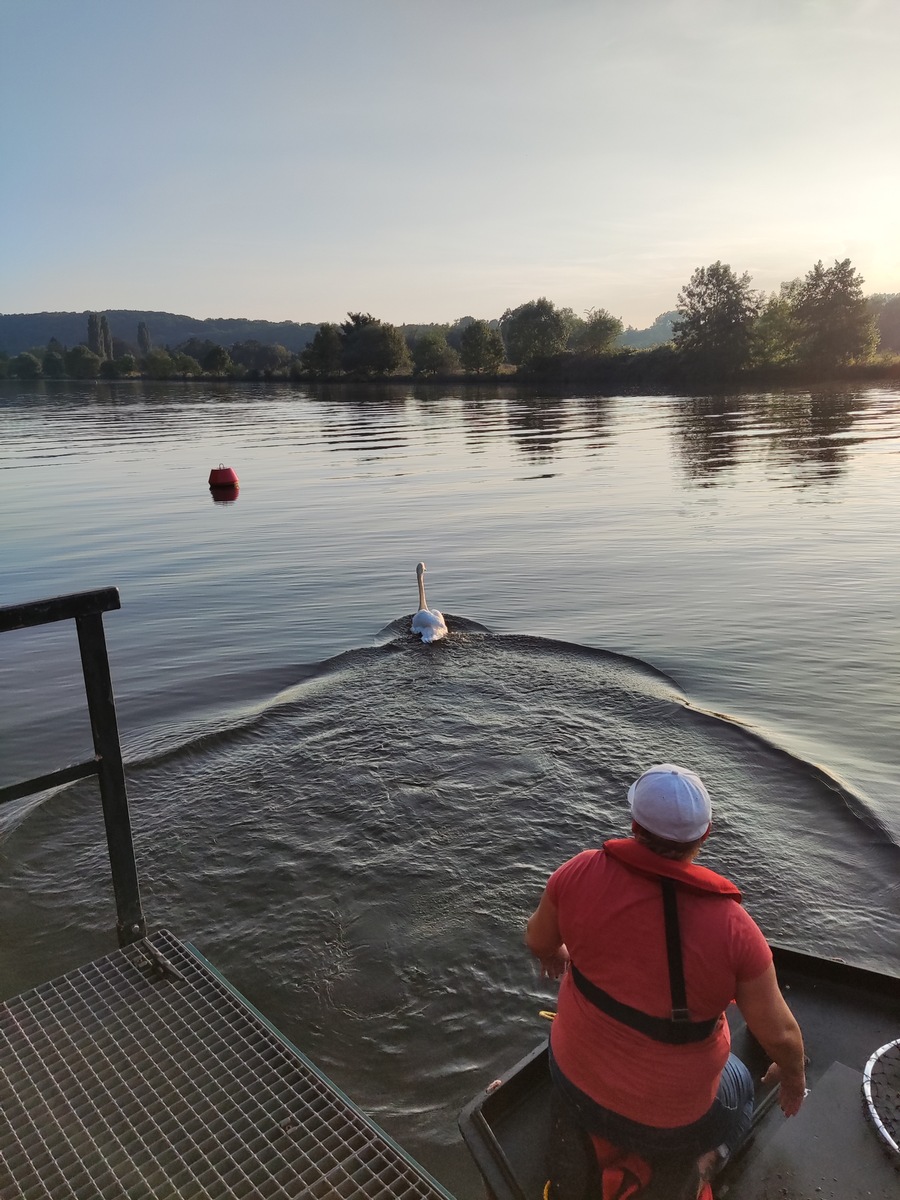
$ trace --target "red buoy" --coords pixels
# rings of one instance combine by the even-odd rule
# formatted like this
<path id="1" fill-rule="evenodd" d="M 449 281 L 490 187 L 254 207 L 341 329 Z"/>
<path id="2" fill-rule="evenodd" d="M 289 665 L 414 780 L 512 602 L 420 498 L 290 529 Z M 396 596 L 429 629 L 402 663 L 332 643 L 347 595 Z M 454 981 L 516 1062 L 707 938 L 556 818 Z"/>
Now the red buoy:
<path id="1" fill-rule="evenodd" d="M 226 467 L 220 463 L 218 468 L 214 468 L 210 471 L 209 480 L 209 484 L 211 488 L 224 487 L 233 488 L 237 486 L 239 482 L 238 476 L 232 467 Z"/>

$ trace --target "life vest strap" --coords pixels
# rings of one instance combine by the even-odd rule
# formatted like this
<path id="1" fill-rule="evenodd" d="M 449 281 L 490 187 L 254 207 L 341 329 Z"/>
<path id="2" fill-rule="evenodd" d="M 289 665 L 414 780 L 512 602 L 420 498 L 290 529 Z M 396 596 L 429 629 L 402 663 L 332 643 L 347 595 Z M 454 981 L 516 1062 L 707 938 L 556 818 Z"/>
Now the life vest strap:
<path id="1" fill-rule="evenodd" d="M 703 1041 L 712 1034 L 720 1018 L 714 1018 L 699 1022 L 692 1021 L 687 1006 L 680 928 L 678 916 L 676 886 L 673 879 L 662 877 L 660 881 L 663 899 L 667 958 L 671 1000 L 671 1018 L 655 1017 L 616 999 L 591 981 L 570 961 L 569 970 L 574 984 L 586 999 L 600 1010 L 629 1027 L 655 1040 L 666 1044 L 681 1045 Z"/>
<path id="2" fill-rule="evenodd" d="M 661 1043 L 679 1045 L 703 1041 L 712 1034 L 720 1018 L 714 1018 L 701 1022 L 653 1016 L 620 1001 L 590 981 L 571 961 L 568 969 L 573 982 L 584 997 L 598 1009 L 627 1026 Z"/>

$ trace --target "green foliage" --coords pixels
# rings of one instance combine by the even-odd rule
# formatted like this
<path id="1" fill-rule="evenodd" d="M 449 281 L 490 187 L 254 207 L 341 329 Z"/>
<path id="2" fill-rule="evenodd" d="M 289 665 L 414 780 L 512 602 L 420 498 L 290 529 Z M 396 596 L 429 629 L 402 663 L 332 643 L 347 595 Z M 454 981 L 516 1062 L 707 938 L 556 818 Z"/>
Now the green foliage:
<path id="1" fill-rule="evenodd" d="M 445 323 L 411 324 L 406 324 L 398 327 L 406 343 L 408 349 L 411 353 L 417 340 L 426 334 L 436 333 L 446 338 L 450 327 Z"/>
<path id="2" fill-rule="evenodd" d="M 900 294 L 882 294 L 869 297 L 870 310 L 875 320 L 879 335 L 879 342 L 882 349 L 895 353 L 900 353 Z"/>
<path id="3" fill-rule="evenodd" d="M 145 321 L 140 321 L 137 327 L 137 344 L 141 356 L 147 356 L 150 352 L 152 344 L 148 326 Z"/>
<path id="4" fill-rule="evenodd" d="M 342 341 L 339 326 L 331 323 L 321 323 L 311 342 L 301 353 L 300 360 L 302 369 L 315 377 L 332 377 L 338 375 L 342 368 Z"/>
<path id="5" fill-rule="evenodd" d="M 100 333 L 100 321 L 98 313 L 89 313 L 87 327 L 87 345 L 90 351 L 102 359 Z"/>
<path id="6" fill-rule="evenodd" d="M 728 376 L 746 365 L 750 358 L 753 342 L 753 326 L 760 309 L 760 297 L 751 289 L 749 273 L 737 276 L 729 265 L 719 262 L 696 269 L 689 282 L 678 295 L 678 317 L 673 326 L 674 343 L 681 354 L 696 370 Z"/>
<path id="7" fill-rule="evenodd" d="M 194 377 L 202 374 L 202 368 L 199 362 L 193 357 L 185 353 L 176 353 L 172 356 L 175 372 L 183 378 Z"/>
<path id="8" fill-rule="evenodd" d="M 409 368 L 409 357 L 405 341 L 400 331 L 392 325 L 384 323 L 368 314 L 348 313 L 349 320 L 342 323 L 340 329 L 342 366 L 345 372 L 365 376 L 383 376 Z"/>
<path id="9" fill-rule="evenodd" d="M 569 348 L 576 351 L 594 353 L 608 353 L 623 331 L 623 324 L 621 320 L 612 316 L 606 309 L 587 309 L 584 321 L 578 320 L 578 325 L 571 330 L 569 338 Z"/>
<path id="10" fill-rule="evenodd" d="M 459 355 L 448 343 L 445 334 L 434 328 L 422 334 L 415 342 L 412 349 L 412 358 L 415 375 L 430 375 L 453 372 L 459 368 Z"/>
<path id="11" fill-rule="evenodd" d="M 463 330 L 460 337 L 460 355 L 463 367 L 468 374 L 493 374 L 497 372 L 504 361 L 505 353 L 502 339 L 497 329 L 492 328 L 485 320 L 472 320 Z"/>
<path id="12" fill-rule="evenodd" d="M 524 304 L 513 310 L 507 309 L 500 319 L 500 331 L 509 361 L 516 365 L 530 366 L 536 359 L 560 353 L 565 347 L 569 333 L 570 323 L 565 312 L 557 309 L 548 299 L 543 297 Z"/>
<path id="13" fill-rule="evenodd" d="M 476 319 L 471 316 L 465 316 L 457 319 L 447 330 L 447 341 L 450 346 L 457 351 L 461 351 L 461 342 L 462 336 L 466 329 L 474 323 Z"/>
<path id="14" fill-rule="evenodd" d="M 149 353 L 145 355 L 142 364 L 142 374 L 149 379 L 161 380 L 169 378 L 176 373 L 175 363 L 167 351 L 160 349 L 151 349 Z"/>
<path id="15" fill-rule="evenodd" d="M 56 350 L 48 347 L 42 358 L 42 363 L 43 375 L 47 378 L 60 379 L 66 376 L 66 367 L 64 355 Z"/>
<path id="16" fill-rule="evenodd" d="M 771 294 L 762 301 L 761 308 L 753 328 L 752 353 L 753 362 L 757 365 L 775 366 L 788 365 L 795 362 L 799 335 L 795 314 L 796 299 L 801 280 L 797 279 L 782 284 L 779 292 Z"/>
<path id="17" fill-rule="evenodd" d="M 281 344 L 297 355 L 308 344 L 315 332 L 316 323 L 276 322 L 238 318 L 212 318 L 204 320 L 166 312 L 137 310 L 106 310 L 105 315 L 113 337 L 113 357 L 139 353 L 136 337 L 137 325 L 142 322 L 152 331 L 154 344 L 180 349 L 188 339 L 194 338 L 229 347 L 236 342 L 255 339 L 264 344 Z M 0 314 L 0 346 L 11 354 L 27 351 L 35 346 L 46 347 L 52 337 L 69 346 L 84 342 L 87 313 L 66 312 L 19 314 Z M 188 353 L 202 361 L 202 357 L 188 349 Z"/>
<path id="18" fill-rule="evenodd" d="M 33 353 L 23 352 L 11 360 L 8 369 L 9 375 L 20 380 L 33 380 L 39 378 L 42 373 L 42 363 Z"/>
<path id="19" fill-rule="evenodd" d="M 666 345 L 673 340 L 673 324 L 678 316 L 677 310 L 671 310 L 658 315 L 652 324 L 645 329 L 638 329 L 631 326 L 627 327 L 618 340 L 621 347 L 646 349 L 656 346 Z"/>
<path id="20" fill-rule="evenodd" d="M 848 259 L 841 261 L 835 260 L 833 267 L 824 268 L 821 260 L 809 271 L 797 290 L 793 305 L 793 313 L 798 335 L 798 356 L 801 361 L 812 365 L 829 367 L 870 358 L 877 344 L 877 329 L 862 292 L 862 280 Z"/>
<path id="21" fill-rule="evenodd" d="M 111 360 L 113 357 L 113 341 L 107 317 L 105 313 L 100 315 L 99 322 L 99 334 L 100 348 L 99 353 L 101 358 Z"/>
<path id="22" fill-rule="evenodd" d="M 0 351 L 0 379 L 8 378 L 10 356 L 4 351 Z"/>
<path id="23" fill-rule="evenodd" d="M 214 345 L 204 357 L 201 364 L 204 371 L 212 375 L 221 376 L 230 374 L 233 369 L 233 363 L 227 350 L 223 347 Z"/>
<path id="24" fill-rule="evenodd" d="M 214 349 L 220 345 L 212 340 L 193 337 L 184 342 L 175 346 L 175 353 L 184 353 L 195 359 L 202 364 L 209 353 Z"/>
<path id="25" fill-rule="evenodd" d="M 113 359 L 104 360 L 100 367 L 100 376 L 105 379 L 116 380 L 134 374 L 137 368 L 136 360 L 132 355 L 126 354 Z"/>
<path id="26" fill-rule="evenodd" d="M 285 347 L 275 344 L 264 344 L 254 339 L 232 345 L 229 352 L 233 363 L 242 367 L 249 372 L 271 372 L 286 366 L 290 359 L 290 353 Z"/>
<path id="27" fill-rule="evenodd" d="M 66 373 L 70 377 L 76 379 L 85 379 L 96 378 L 99 373 L 101 360 L 97 354 L 93 352 L 85 345 L 77 345 L 67 352 L 65 356 Z"/>

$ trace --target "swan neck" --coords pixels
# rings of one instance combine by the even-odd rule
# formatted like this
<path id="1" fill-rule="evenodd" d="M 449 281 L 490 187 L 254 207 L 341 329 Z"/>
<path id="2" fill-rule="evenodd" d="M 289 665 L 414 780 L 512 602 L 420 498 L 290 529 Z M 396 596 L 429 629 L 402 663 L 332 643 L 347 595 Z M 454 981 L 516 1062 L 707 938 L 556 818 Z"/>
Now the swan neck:
<path id="1" fill-rule="evenodd" d="M 419 574 L 417 577 L 419 598 L 419 609 L 423 610 L 427 609 L 423 575 Z"/>

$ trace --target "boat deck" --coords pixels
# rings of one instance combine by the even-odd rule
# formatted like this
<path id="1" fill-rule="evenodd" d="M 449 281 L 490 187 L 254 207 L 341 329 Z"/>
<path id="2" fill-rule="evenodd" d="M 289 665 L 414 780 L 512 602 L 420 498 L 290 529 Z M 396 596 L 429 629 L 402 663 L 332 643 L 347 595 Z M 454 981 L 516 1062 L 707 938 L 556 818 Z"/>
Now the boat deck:
<path id="1" fill-rule="evenodd" d="M 0 1200 L 155 1200 L 283 1197 L 451 1200 L 448 1193 L 371 1121 L 219 975 L 192 946 L 163 931 L 0 1005 Z"/>
<path id="2" fill-rule="evenodd" d="M 900 980 L 778 948 L 775 962 L 784 993 L 802 1028 L 807 1049 L 809 1096 L 799 1115 L 787 1121 L 773 1099 L 759 1091 L 753 1135 L 713 1185 L 717 1200 L 896 1200 L 900 1193 L 900 1175 L 866 1119 L 861 1089 L 864 1064 L 876 1049 L 900 1036 Z M 547 1173 L 551 1088 L 545 1041 L 501 1078 L 499 1087 L 474 1099 L 462 1112 L 459 1126 L 492 1196 L 499 1200 L 541 1200 Z M 762 1050 L 750 1035 L 736 1010 L 729 1010 L 734 1048 L 758 1080 L 767 1066 Z M 651 1185 L 646 1200 L 671 1200 Z"/>

